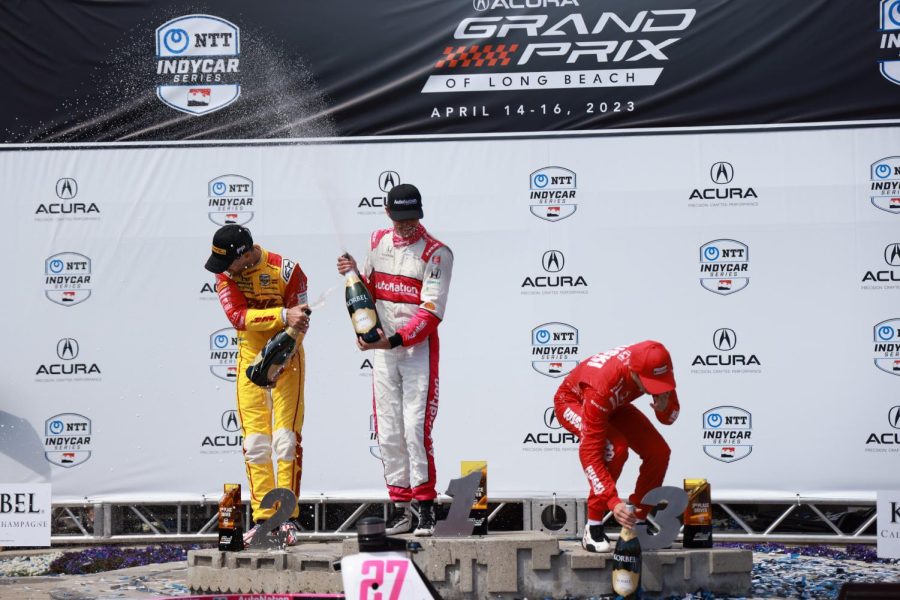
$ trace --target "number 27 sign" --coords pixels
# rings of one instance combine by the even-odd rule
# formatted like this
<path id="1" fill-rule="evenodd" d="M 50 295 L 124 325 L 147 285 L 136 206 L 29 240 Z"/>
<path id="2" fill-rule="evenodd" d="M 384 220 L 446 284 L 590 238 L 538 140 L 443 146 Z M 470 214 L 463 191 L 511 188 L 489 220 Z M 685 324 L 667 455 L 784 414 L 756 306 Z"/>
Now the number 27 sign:
<path id="1" fill-rule="evenodd" d="M 404 553 L 394 552 L 380 552 L 351 555 L 344 557 L 341 562 L 341 569 L 346 600 L 429 600 L 433 597 L 419 575 L 411 561 Z"/>

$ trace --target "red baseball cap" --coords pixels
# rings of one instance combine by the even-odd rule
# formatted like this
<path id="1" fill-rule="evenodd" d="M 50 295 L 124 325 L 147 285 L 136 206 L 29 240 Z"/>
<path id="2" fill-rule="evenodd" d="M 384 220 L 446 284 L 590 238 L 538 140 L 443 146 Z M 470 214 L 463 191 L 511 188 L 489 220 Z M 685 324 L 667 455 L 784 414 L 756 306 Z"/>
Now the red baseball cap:
<path id="1" fill-rule="evenodd" d="M 676 387 L 671 358 L 667 349 L 659 342 L 649 340 L 631 346 L 630 369 L 636 373 L 647 392 L 654 395 L 671 391 Z"/>

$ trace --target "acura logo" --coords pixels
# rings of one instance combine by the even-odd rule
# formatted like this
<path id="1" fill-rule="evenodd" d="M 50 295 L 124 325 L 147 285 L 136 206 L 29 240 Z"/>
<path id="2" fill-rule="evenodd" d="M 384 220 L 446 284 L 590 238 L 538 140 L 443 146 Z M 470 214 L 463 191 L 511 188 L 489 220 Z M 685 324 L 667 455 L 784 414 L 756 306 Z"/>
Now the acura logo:
<path id="1" fill-rule="evenodd" d="M 721 351 L 731 351 L 736 345 L 736 334 L 732 329 L 726 328 L 720 328 L 715 331 L 713 341 L 715 348 Z"/>
<path id="2" fill-rule="evenodd" d="M 890 409 L 889 414 L 889 422 L 890 426 L 896 429 L 900 429 L 900 406 L 895 406 Z"/>
<path id="3" fill-rule="evenodd" d="M 734 174 L 734 170 L 731 164 L 726 162 L 715 162 L 710 169 L 710 176 L 713 182 L 717 184 L 726 184 L 732 181 Z"/>
<path id="4" fill-rule="evenodd" d="M 72 178 L 60 178 L 56 184 L 56 194 L 61 199 L 66 200 L 74 198 L 77 194 L 77 182 Z"/>
<path id="5" fill-rule="evenodd" d="M 393 171 L 384 171 L 379 176 L 379 187 L 383 192 L 388 193 L 392 188 L 401 183 L 400 178 L 398 173 Z"/>
<path id="6" fill-rule="evenodd" d="M 223 430 L 230 432 L 235 432 L 240 430 L 240 424 L 237 415 L 236 410 L 230 410 L 223 412 L 221 418 L 221 425 Z"/>
<path id="7" fill-rule="evenodd" d="M 488 0 L 473 0 L 473 5 L 476 11 L 482 11 L 487 10 L 489 6 L 488 4 Z"/>
<path id="8" fill-rule="evenodd" d="M 58 341 L 56 352 L 59 358 L 63 360 L 72 360 L 78 356 L 79 350 L 78 342 L 72 338 L 63 338 Z"/>
<path id="9" fill-rule="evenodd" d="M 553 273 L 561 271 L 564 266 L 564 256 L 562 252 L 555 250 L 549 250 L 543 254 L 542 261 L 542 265 L 545 271 Z"/>
<path id="10" fill-rule="evenodd" d="M 900 266 L 900 243 L 894 243 L 886 246 L 884 252 L 884 256 L 886 263 L 892 266 Z"/>
<path id="11" fill-rule="evenodd" d="M 563 426 L 559 423 L 555 413 L 553 405 L 545 410 L 544 417 L 544 422 L 547 428 L 552 429 L 559 429 Z"/>

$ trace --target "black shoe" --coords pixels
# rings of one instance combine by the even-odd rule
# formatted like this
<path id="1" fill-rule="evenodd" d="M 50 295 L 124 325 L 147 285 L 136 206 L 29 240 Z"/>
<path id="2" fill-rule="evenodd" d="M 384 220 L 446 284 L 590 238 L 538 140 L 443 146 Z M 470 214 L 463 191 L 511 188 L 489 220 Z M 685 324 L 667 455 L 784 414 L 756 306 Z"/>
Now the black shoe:
<path id="1" fill-rule="evenodd" d="M 436 522 L 435 508 L 433 501 L 421 501 L 418 506 L 419 510 L 419 520 L 418 525 L 414 532 L 414 536 L 429 536 L 433 535 Z"/>
<path id="2" fill-rule="evenodd" d="M 412 529 L 412 516 L 408 506 L 404 505 L 394 505 L 392 508 L 392 513 L 386 525 L 386 535 L 395 535 L 409 533 Z"/>
<path id="3" fill-rule="evenodd" d="M 586 524 L 582 541 L 582 545 L 584 549 L 590 552 L 601 553 L 610 552 L 612 545 L 605 533 L 602 524 L 594 525 Z"/>

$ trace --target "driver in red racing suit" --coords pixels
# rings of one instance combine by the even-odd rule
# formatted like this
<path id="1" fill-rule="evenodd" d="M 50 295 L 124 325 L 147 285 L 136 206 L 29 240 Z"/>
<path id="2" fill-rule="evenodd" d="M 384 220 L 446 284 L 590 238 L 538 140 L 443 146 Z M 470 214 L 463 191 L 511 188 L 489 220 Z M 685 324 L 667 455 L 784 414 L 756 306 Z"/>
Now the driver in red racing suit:
<path id="1" fill-rule="evenodd" d="M 588 519 L 582 541 L 583 548 L 592 552 L 608 552 L 610 544 L 600 521 L 609 509 L 622 526 L 632 528 L 637 520 L 644 519 L 651 507 L 639 502 L 649 491 L 661 485 L 668 467 L 670 448 L 648 418 L 630 403 L 645 393 L 653 395 L 652 405 L 658 421 L 667 425 L 674 423 L 680 412 L 670 354 L 663 345 L 655 341 L 645 341 L 629 346 L 619 347 L 593 356 L 580 363 L 563 381 L 554 398 L 555 412 L 560 423 L 568 430 L 581 438 L 579 454 L 590 488 L 587 504 Z M 616 484 L 631 448 L 642 460 L 634 492 L 628 501 L 637 508 L 634 514 L 629 513 L 625 502 L 619 495 Z"/>

